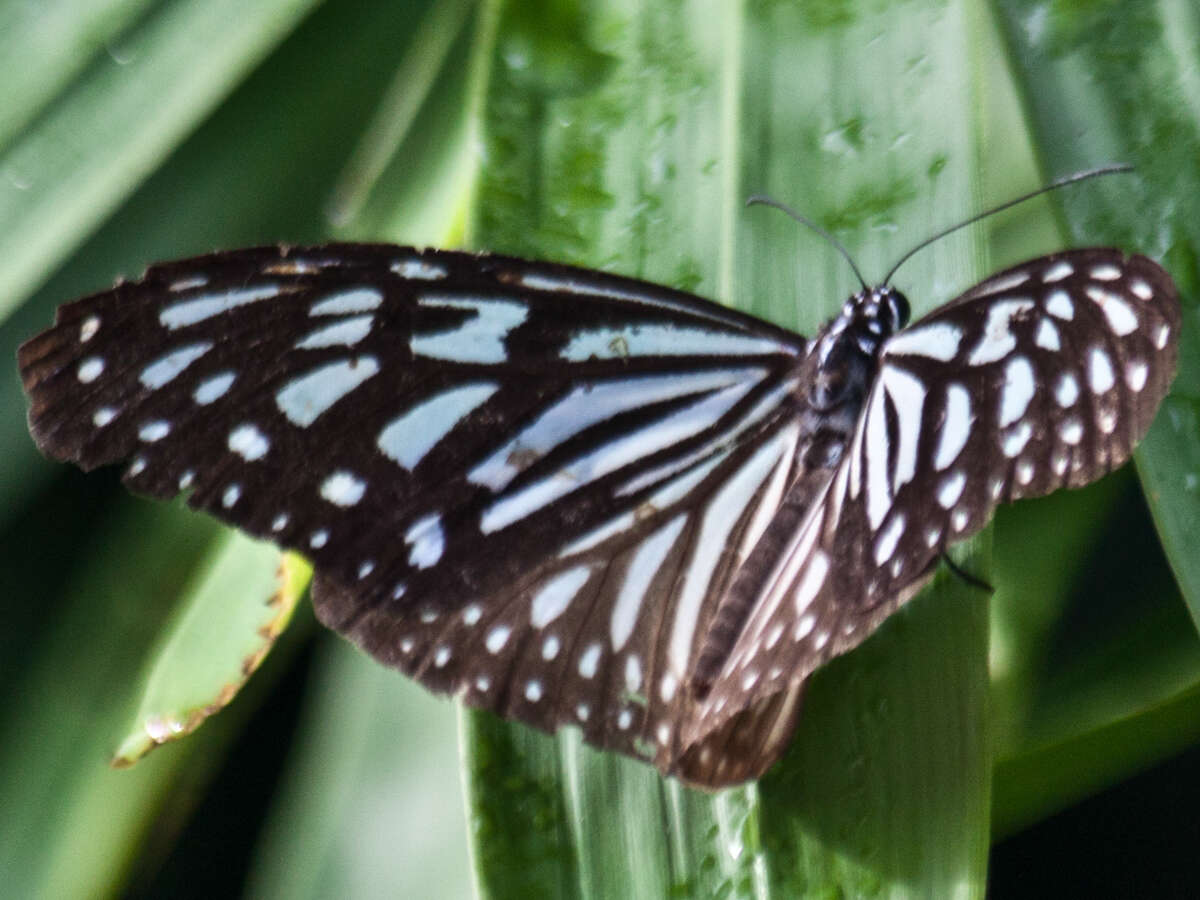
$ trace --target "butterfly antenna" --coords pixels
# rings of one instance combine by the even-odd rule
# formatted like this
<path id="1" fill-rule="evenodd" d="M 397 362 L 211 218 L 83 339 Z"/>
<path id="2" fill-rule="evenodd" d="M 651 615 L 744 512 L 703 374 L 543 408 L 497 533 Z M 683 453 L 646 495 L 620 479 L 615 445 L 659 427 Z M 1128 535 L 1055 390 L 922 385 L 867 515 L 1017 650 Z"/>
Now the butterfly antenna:
<path id="1" fill-rule="evenodd" d="M 926 239 L 911 249 L 895 263 L 883 280 L 883 284 L 889 284 L 896 271 L 916 253 L 940 239 L 954 232 L 977 222 L 987 217 L 1041 195 L 1073 183 L 1104 175 L 1132 172 L 1133 166 L 1126 164 L 1111 164 L 1062 177 L 1042 187 L 984 211 L 941 231 Z"/>
<path id="2" fill-rule="evenodd" d="M 762 205 L 774 208 L 783 212 L 797 222 L 808 227 L 822 237 L 843 255 L 865 291 L 870 289 L 847 249 L 827 231 L 810 219 L 800 214 L 785 204 L 764 195 L 752 195 L 746 201 L 746 206 Z"/>

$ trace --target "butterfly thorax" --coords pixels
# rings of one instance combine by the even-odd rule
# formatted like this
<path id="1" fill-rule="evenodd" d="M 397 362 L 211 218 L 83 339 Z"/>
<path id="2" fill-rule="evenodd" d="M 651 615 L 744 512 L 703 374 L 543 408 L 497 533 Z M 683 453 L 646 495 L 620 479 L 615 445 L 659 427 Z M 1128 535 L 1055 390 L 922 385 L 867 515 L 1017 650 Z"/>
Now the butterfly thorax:
<path id="1" fill-rule="evenodd" d="M 886 340 L 908 323 L 909 305 L 904 295 L 887 285 L 861 291 L 847 300 L 838 316 L 827 323 L 811 342 L 801 368 L 800 425 L 801 467 L 781 506 L 750 556 L 744 560 L 708 629 L 695 666 L 691 686 L 695 695 L 704 697 L 739 636 L 765 580 L 770 577 L 782 549 L 803 520 L 819 484 L 823 484 L 840 461 L 852 439 L 866 397 L 876 376 L 880 352 Z"/>
<path id="2" fill-rule="evenodd" d="M 805 465 L 811 468 L 830 467 L 836 465 L 852 435 L 863 403 L 878 368 L 878 357 L 884 342 L 908 323 L 909 305 L 903 294 L 887 285 L 860 291 L 847 300 L 838 316 L 827 323 L 812 341 L 804 363 L 805 375 L 801 380 L 805 410 L 801 423 Z"/>

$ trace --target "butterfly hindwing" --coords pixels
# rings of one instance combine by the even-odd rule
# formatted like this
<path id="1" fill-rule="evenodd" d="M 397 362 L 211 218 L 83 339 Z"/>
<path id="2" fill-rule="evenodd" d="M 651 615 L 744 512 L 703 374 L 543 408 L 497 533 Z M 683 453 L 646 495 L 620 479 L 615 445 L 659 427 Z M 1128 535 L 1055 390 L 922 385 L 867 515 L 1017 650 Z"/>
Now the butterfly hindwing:
<path id="1" fill-rule="evenodd" d="M 1087 249 L 1045 256 L 997 274 L 889 339 L 883 346 L 873 387 L 866 399 L 855 435 L 826 495 L 793 536 L 722 669 L 695 718 L 688 736 L 699 746 L 729 718 L 775 694 L 795 689 L 821 663 L 860 644 L 896 608 L 920 590 L 944 549 L 984 528 L 998 503 L 1089 483 L 1123 463 L 1149 426 L 1175 372 L 1180 314 L 1177 292 L 1166 273 L 1151 260 L 1106 249 Z"/>

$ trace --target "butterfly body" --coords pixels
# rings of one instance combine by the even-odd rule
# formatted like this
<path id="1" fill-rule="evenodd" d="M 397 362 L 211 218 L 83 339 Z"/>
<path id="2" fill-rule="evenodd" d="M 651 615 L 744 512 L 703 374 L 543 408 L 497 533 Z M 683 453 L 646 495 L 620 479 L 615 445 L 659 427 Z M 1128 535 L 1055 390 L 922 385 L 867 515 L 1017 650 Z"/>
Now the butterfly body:
<path id="1" fill-rule="evenodd" d="M 811 340 L 679 291 L 619 276 L 504 257 L 373 244 L 233 251 L 155 266 L 141 279 L 63 306 L 54 327 L 26 343 L 18 354 L 34 436 L 43 451 L 87 468 L 127 460 L 126 484 L 158 498 L 177 495 L 250 533 L 303 552 L 315 562 L 313 601 L 320 620 L 428 687 L 547 731 L 575 725 L 589 743 L 637 757 L 708 789 L 756 777 L 781 754 L 794 727 L 805 680 L 824 661 L 855 646 L 920 588 L 944 548 L 984 527 L 996 503 L 1088 482 L 1124 461 L 1148 427 L 1174 373 L 1179 311 L 1174 285 L 1155 262 L 1104 248 L 1041 257 L 995 275 L 907 328 L 908 301 L 890 286 L 859 293 Z"/>

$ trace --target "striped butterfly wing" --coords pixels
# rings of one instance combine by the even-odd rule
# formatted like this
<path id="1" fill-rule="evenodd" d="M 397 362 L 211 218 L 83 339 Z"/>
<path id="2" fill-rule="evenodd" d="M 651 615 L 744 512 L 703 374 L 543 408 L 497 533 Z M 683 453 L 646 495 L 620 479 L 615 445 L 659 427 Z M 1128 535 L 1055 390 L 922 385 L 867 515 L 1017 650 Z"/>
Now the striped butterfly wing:
<path id="1" fill-rule="evenodd" d="M 865 402 L 855 435 L 832 480 L 798 526 L 791 526 L 752 613 L 681 741 L 680 764 L 685 773 L 744 779 L 762 771 L 783 751 L 782 743 L 762 740 L 785 711 L 793 720 L 803 682 L 819 664 L 860 644 L 881 622 L 922 587 L 946 547 L 983 529 L 998 503 L 1088 484 L 1123 463 L 1148 429 L 1175 372 L 1180 312 L 1177 291 L 1165 271 L 1148 259 L 1108 249 L 1086 249 L 1042 257 L 997 274 L 885 342 L 873 386 Z"/>
<path id="2" fill-rule="evenodd" d="M 301 551 L 315 563 L 314 602 L 320 618 L 379 658 L 439 690 L 547 730 L 574 722 L 591 742 L 656 761 L 665 769 L 685 710 L 688 659 L 721 593 L 798 473 L 796 370 L 807 349 L 802 338 L 686 294 L 625 278 L 501 257 L 367 245 L 332 245 L 287 251 L 267 248 L 221 253 L 152 267 L 142 279 L 61 307 L 55 326 L 22 346 L 19 357 L 34 436 L 44 453 L 88 468 L 128 460 L 124 480 L 132 489 L 164 499 L 188 491 L 188 502 L 249 533 Z"/>

